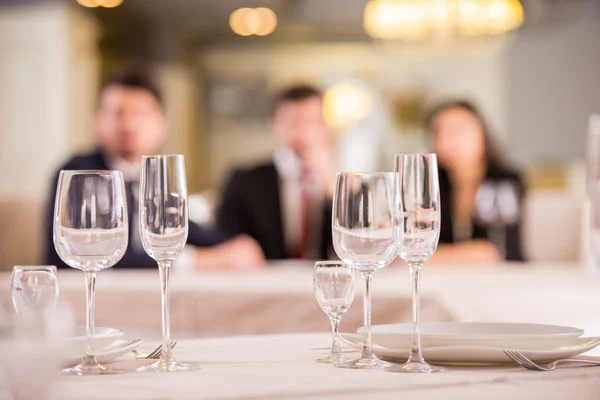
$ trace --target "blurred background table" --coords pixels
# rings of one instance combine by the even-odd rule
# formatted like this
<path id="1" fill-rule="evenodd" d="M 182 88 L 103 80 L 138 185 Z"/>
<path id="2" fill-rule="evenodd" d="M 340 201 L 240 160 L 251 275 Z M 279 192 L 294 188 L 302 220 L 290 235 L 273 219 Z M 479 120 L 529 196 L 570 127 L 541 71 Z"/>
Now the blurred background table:
<path id="1" fill-rule="evenodd" d="M 493 267 L 479 267 L 425 266 L 422 283 L 422 320 L 427 321 L 476 321 L 529 322 L 572 325 L 585 329 L 587 335 L 600 335 L 600 319 L 597 312 L 600 307 L 600 275 L 584 271 L 575 265 L 563 264 L 501 264 Z M 179 338 L 324 331 L 329 329 L 329 323 L 314 298 L 312 284 L 312 264 L 307 262 L 272 263 L 264 270 L 251 273 L 178 273 L 175 269 L 170 282 L 172 337 Z M 96 325 L 123 328 L 130 338 L 158 339 L 160 335 L 160 287 L 157 269 L 141 271 L 107 270 L 100 273 L 97 281 Z M 373 324 L 411 321 L 411 294 L 407 269 L 400 265 L 377 271 L 374 278 Z M 61 301 L 70 304 L 79 325 L 85 322 L 84 280 L 81 272 L 72 270 L 60 270 Z M 342 321 L 342 331 L 352 331 L 362 325 L 362 283 L 357 275 L 356 287 L 357 295 L 352 306 Z M 0 299 L 10 302 L 10 273 L 0 274 Z"/>

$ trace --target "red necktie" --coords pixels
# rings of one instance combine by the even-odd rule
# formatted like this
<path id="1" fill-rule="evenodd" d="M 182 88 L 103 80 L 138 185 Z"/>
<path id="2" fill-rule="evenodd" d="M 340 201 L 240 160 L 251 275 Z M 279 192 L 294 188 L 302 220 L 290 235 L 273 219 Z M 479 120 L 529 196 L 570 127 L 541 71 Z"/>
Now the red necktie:
<path id="1" fill-rule="evenodd" d="M 304 177 L 299 180 L 301 191 L 301 206 L 299 210 L 301 214 L 300 222 L 301 222 L 300 236 L 293 252 L 293 258 L 305 258 L 310 250 L 312 229 L 313 228 L 314 200 L 310 180 Z"/>

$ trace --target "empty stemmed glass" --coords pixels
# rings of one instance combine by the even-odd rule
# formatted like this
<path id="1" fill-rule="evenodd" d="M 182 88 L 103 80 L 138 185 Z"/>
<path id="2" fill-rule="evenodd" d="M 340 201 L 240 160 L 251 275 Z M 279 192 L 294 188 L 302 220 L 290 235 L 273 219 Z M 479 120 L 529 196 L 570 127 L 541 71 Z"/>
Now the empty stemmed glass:
<path id="1" fill-rule="evenodd" d="M 59 178 L 54 213 L 54 244 L 59 257 L 69 266 L 84 271 L 86 286 L 86 333 L 87 339 L 85 355 L 80 365 L 64 370 L 77 375 L 89 375 L 106 374 L 119 372 L 98 364 L 94 351 L 90 345 L 94 332 L 94 305 L 96 276 L 99 271 L 113 266 L 124 256 L 128 242 L 128 224 L 126 200 L 123 178 L 121 172 L 115 171 L 61 171 Z"/>
<path id="2" fill-rule="evenodd" d="M 158 156 L 142 156 L 142 166 L 139 205 L 140 233 L 142 244 L 147 254 L 158 263 L 161 285 L 162 339 L 162 350 L 160 360 L 152 365 L 140 368 L 139 371 L 173 372 L 198 369 L 199 365 L 179 362 L 173 358 L 170 342 L 170 308 L 168 287 L 170 267 L 172 263 L 184 248 L 187 240 L 189 227 L 186 178 L 183 155 L 162 155 Z"/>
<path id="3" fill-rule="evenodd" d="M 38 314 L 38 313 L 45 314 L 53 311 L 57 305 L 59 294 L 57 271 L 56 266 L 14 266 L 11 279 L 11 294 L 13 305 L 17 314 L 31 313 Z"/>
<path id="4" fill-rule="evenodd" d="M 394 229 L 395 225 L 393 212 L 393 173 L 338 173 L 333 203 L 332 227 L 334 249 L 342 261 L 361 271 L 364 281 L 364 321 L 366 336 L 361 356 L 357 359 L 346 362 L 335 363 L 336 367 L 351 368 L 382 368 L 388 365 L 373 354 L 371 340 L 371 282 L 373 273 L 378 269 L 387 266 L 397 257 Z"/>
<path id="5" fill-rule="evenodd" d="M 333 340 L 330 354 L 326 357 L 315 360 L 320 363 L 335 363 L 347 361 L 343 356 L 339 341 L 339 329 L 342 316 L 350 306 L 353 300 L 355 291 L 354 284 L 354 270 L 349 265 L 336 261 L 320 261 L 315 263 L 313 278 L 313 283 L 315 295 L 321 308 L 329 318 L 332 326 Z"/>
<path id="6" fill-rule="evenodd" d="M 396 156 L 395 162 L 396 180 L 394 187 L 395 195 L 395 208 L 398 224 L 397 234 L 398 250 L 400 257 L 409 264 L 412 281 L 413 307 L 413 343 L 408 361 L 402 365 L 389 365 L 385 371 L 396 372 L 408 372 L 427 373 L 443 371 L 442 368 L 431 366 L 426 363 L 422 355 L 419 326 L 420 316 L 419 280 L 422 266 L 434 253 L 438 245 L 440 230 L 440 202 L 437 159 L 435 154 L 405 154 Z"/>
<path id="7" fill-rule="evenodd" d="M 475 200 L 475 219 L 477 223 L 487 228 L 488 232 L 488 238 L 499 250 L 504 259 L 507 255 L 507 248 L 506 244 L 507 234 L 507 227 L 517 223 L 520 215 L 519 192 L 519 188 L 515 181 L 508 179 L 496 181 L 483 181 L 478 188 Z"/>

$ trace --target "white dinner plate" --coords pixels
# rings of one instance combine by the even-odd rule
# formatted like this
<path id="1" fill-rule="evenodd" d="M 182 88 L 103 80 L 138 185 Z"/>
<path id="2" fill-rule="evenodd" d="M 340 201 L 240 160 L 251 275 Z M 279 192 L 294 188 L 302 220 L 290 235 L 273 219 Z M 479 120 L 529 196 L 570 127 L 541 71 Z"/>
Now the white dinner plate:
<path id="1" fill-rule="evenodd" d="M 128 341 L 122 340 L 116 340 L 110 345 L 104 349 L 97 352 L 96 357 L 97 361 L 101 363 L 105 363 L 113 360 L 134 350 L 144 342 L 141 338 L 137 340 Z M 74 365 L 78 364 L 83 356 L 83 353 L 79 357 L 75 358 L 69 359 L 68 365 Z"/>
<path id="2" fill-rule="evenodd" d="M 75 336 L 61 339 L 61 353 L 68 360 L 82 357 L 85 353 L 86 339 L 86 328 L 79 326 L 75 328 Z M 97 352 L 107 348 L 124 334 L 124 331 L 112 328 L 100 327 L 95 327 L 94 332 L 94 336 L 91 341 L 91 346 L 94 351 Z"/>
<path id="3" fill-rule="evenodd" d="M 444 322 L 440 323 L 420 323 L 421 340 L 423 347 L 452 346 L 479 346 L 505 348 L 537 350 L 547 350 L 554 349 L 571 344 L 585 332 L 581 329 L 563 326 L 520 323 L 487 323 L 465 322 Z M 385 348 L 394 349 L 405 349 L 411 347 L 413 326 L 411 322 L 401 324 L 377 325 L 372 326 L 372 337 L 374 342 Z M 364 328 L 359 328 L 357 332 L 364 335 Z"/>
<path id="4" fill-rule="evenodd" d="M 515 363 L 504 354 L 502 348 L 494 347 L 461 345 L 457 346 L 426 347 L 422 349 L 424 357 L 430 363 L 464 365 L 486 365 L 504 363 Z M 549 350 L 516 349 L 535 362 L 548 362 L 578 355 L 587 352 L 600 344 L 600 337 L 592 337 L 588 338 L 579 338 L 569 345 Z M 378 357 L 387 360 L 397 362 L 406 362 L 411 348 L 399 349 L 393 349 L 383 348 L 374 341 L 373 350 Z M 362 347 L 364 337 L 359 334 L 341 334 L 344 342 L 354 348 L 358 349 Z"/>

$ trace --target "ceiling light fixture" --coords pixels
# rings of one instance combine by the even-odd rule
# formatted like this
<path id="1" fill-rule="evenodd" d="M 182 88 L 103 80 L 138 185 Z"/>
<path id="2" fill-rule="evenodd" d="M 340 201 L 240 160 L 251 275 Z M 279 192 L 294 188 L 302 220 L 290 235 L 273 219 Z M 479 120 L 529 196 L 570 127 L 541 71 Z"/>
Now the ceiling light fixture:
<path id="1" fill-rule="evenodd" d="M 241 8 L 236 10 L 230 15 L 229 22 L 231 28 L 233 32 L 241 36 L 249 36 L 254 35 L 261 36 L 265 36 L 271 33 L 276 29 L 277 23 L 277 18 L 275 13 L 269 8 L 259 7 L 261 8 Z"/>
<path id="2" fill-rule="evenodd" d="M 433 37 L 466 36 L 480 36 L 502 34 L 517 28 L 524 22 L 524 15 L 523 8 L 519 0 L 370 0 L 365 8 L 364 17 L 364 29 L 372 38 L 389 39 L 417 40 Z"/>
<path id="3" fill-rule="evenodd" d="M 103 7 L 108 8 L 112 8 L 117 7 L 123 3 L 123 0 L 96 0 L 102 8 Z"/>
<path id="4" fill-rule="evenodd" d="M 89 8 L 105 7 L 103 8 L 114 8 L 120 6 L 123 2 L 123 0 L 76 0 L 79 5 Z"/>
<path id="5" fill-rule="evenodd" d="M 77 3 L 84 7 L 91 8 L 95 8 L 99 6 L 98 2 L 95 0 L 77 0 Z"/>

